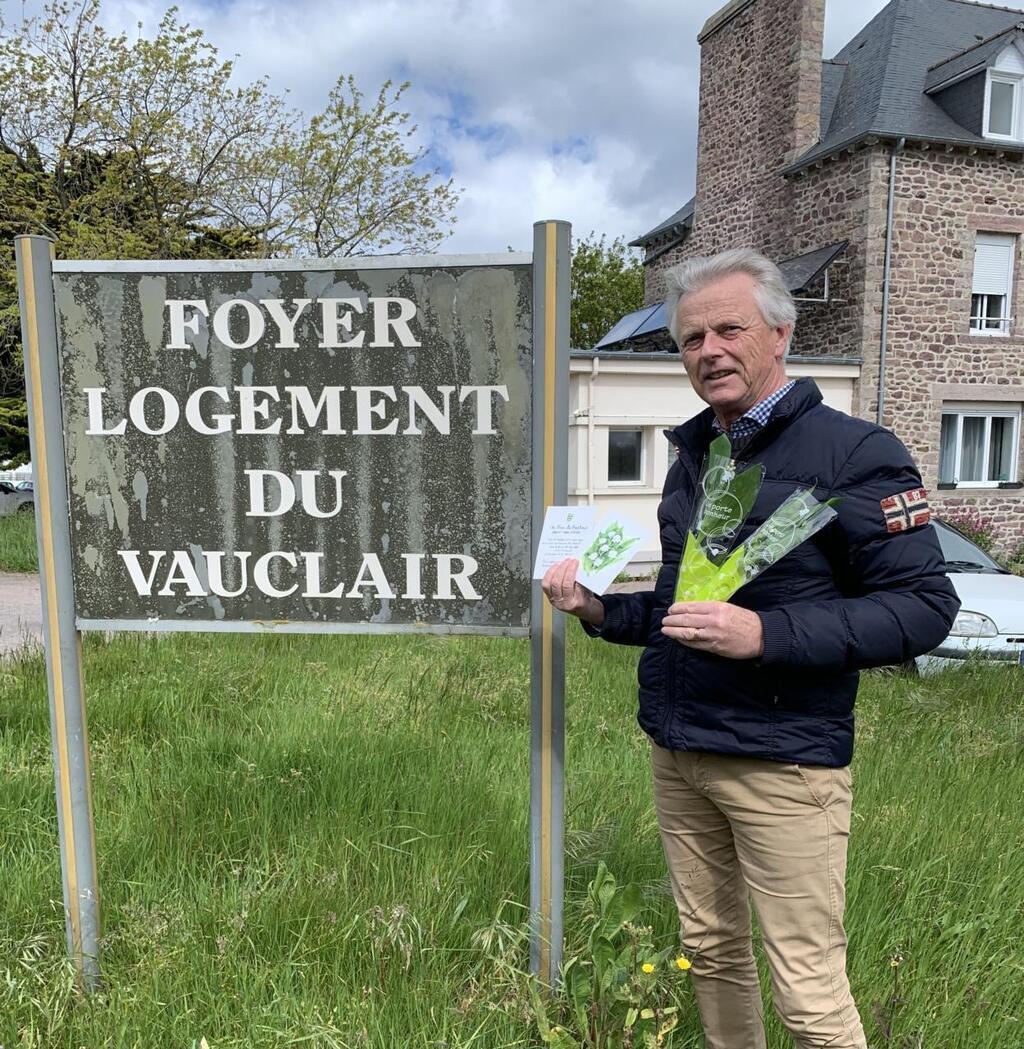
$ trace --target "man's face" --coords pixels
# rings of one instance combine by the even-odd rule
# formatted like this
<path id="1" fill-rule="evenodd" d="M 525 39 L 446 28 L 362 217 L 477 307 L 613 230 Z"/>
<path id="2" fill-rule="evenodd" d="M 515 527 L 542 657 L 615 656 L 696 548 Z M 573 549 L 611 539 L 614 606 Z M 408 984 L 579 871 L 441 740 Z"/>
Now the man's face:
<path id="1" fill-rule="evenodd" d="M 677 312 L 680 353 L 692 386 L 699 396 L 712 407 L 721 421 L 728 425 L 786 381 L 783 360 L 790 327 L 771 328 L 764 321 L 754 296 L 754 280 L 746 274 L 738 273 L 722 278 L 680 299 Z"/>

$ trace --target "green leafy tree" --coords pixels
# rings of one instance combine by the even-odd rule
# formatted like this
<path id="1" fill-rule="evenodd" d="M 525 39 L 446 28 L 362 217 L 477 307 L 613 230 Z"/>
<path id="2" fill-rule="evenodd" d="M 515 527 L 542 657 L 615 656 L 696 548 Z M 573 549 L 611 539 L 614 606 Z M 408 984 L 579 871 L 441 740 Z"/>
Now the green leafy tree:
<path id="1" fill-rule="evenodd" d="M 374 98 L 368 101 L 351 76 L 343 76 L 331 90 L 325 110 L 290 126 L 286 135 L 275 137 L 266 151 L 251 157 L 238 171 L 243 183 L 235 194 L 237 209 L 227 209 L 233 224 L 261 233 L 261 255 L 297 253 L 321 257 L 358 255 L 373 252 L 398 253 L 432 251 L 449 233 L 456 196 L 451 181 L 439 182 L 436 171 L 422 169 L 427 150 L 409 145 L 416 128 L 409 124 L 410 115 L 398 108 L 407 86 L 386 81 Z"/>
<path id="2" fill-rule="evenodd" d="M 630 249 L 620 237 L 607 244 L 605 235 L 597 239 L 592 231 L 587 238 L 577 241 L 573 251 L 571 269 L 571 343 L 573 347 L 587 349 L 593 347 L 621 317 L 642 307 L 644 286 L 643 269 L 639 254 Z"/>
<path id="3" fill-rule="evenodd" d="M 28 432 L 21 344 L 17 281 L 15 272 L 13 236 L 28 227 L 36 231 L 48 230 L 47 222 L 51 209 L 51 179 L 36 172 L 20 168 L 10 154 L 0 152 L 0 463 L 15 466 L 28 461 Z"/>
<path id="4" fill-rule="evenodd" d="M 24 395 L 12 237 L 27 232 L 53 237 L 59 258 L 218 258 L 304 255 L 335 256 L 431 250 L 450 233 L 459 194 L 451 181 L 426 165 L 425 150 L 412 146 L 416 129 L 398 105 L 407 85 L 384 84 L 369 103 L 350 76 L 341 76 L 321 113 L 306 118 L 270 91 L 266 80 L 237 86 L 233 67 L 199 31 L 179 21 L 174 7 L 163 16 L 152 38 L 110 33 L 99 24 L 100 0 L 72 4 L 57 0 L 39 17 L 9 27 L 0 20 L 0 459 L 25 460 Z"/>

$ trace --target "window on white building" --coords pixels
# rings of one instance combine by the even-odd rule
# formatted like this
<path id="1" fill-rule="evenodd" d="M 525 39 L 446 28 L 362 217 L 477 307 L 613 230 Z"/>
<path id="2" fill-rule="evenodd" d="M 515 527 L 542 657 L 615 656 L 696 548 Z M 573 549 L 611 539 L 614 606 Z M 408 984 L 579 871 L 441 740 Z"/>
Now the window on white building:
<path id="1" fill-rule="evenodd" d="M 970 328 L 971 334 L 996 335 L 1009 335 L 1011 321 L 1010 308 L 1016 240 L 1016 235 L 977 232 L 976 236 L 972 286 Z"/>
<path id="2" fill-rule="evenodd" d="M 993 487 L 1002 482 L 1017 481 L 1017 457 L 1020 429 L 1020 409 L 997 406 L 947 406 L 942 413 L 939 465 L 939 483 L 975 487 Z"/>
<path id="3" fill-rule="evenodd" d="M 608 480 L 610 484 L 619 483 L 641 483 L 643 479 L 643 429 L 610 429 L 608 435 Z"/>

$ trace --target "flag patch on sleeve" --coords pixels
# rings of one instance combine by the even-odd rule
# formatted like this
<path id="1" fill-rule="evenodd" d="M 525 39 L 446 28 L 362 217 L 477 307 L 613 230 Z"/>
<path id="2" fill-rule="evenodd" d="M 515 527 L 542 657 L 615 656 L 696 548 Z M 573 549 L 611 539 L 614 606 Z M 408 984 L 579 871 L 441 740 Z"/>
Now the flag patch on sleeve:
<path id="1" fill-rule="evenodd" d="M 882 499 L 880 503 L 888 533 L 895 533 L 926 524 L 930 521 L 930 509 L 927 498 L 927 491 L 923 488 L 917 488 Z"/>

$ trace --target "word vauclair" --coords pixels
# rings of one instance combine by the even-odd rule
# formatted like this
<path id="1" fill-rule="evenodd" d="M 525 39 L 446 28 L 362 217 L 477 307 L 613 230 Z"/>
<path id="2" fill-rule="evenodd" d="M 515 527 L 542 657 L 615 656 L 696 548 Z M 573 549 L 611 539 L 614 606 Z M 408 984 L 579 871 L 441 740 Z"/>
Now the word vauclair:
<path id="1" fill-rule="evenodd" d="M 376 553 L 364 553 L 353 581 L 332 580 L 325 589 L 322 577 L 322 552 L 273 550 L 254 556 L 252 551 L 201 550 L 194 554 L 180 550 L 118 550 L 138 596 L 174 596 L 234 598 L 243 595 L 251 584 L 265 596 L 280 599 L 299 593 L 302 598 L 364 598 L 392 599 L 399 596 L 396 583 L 401 590 L 401 599 L 425 600 L 423 566 L 426 555 L 418 553 L 401 553 L 404 564 L 390 578 Z M 481 600 L 470 579 L 479 566 L 469 554 L 433 554 L 433 582 L 431 600 L 454 601 L 453 585 L 465 600 Z M 233 588 L 226 581 L 225 558 L 232 558 L 237 564 L 238 580 Z M 271 564 L 280 562 L 274 575 L 287 574 L 295 580 L 283 587 L 271 580 Z"/>

